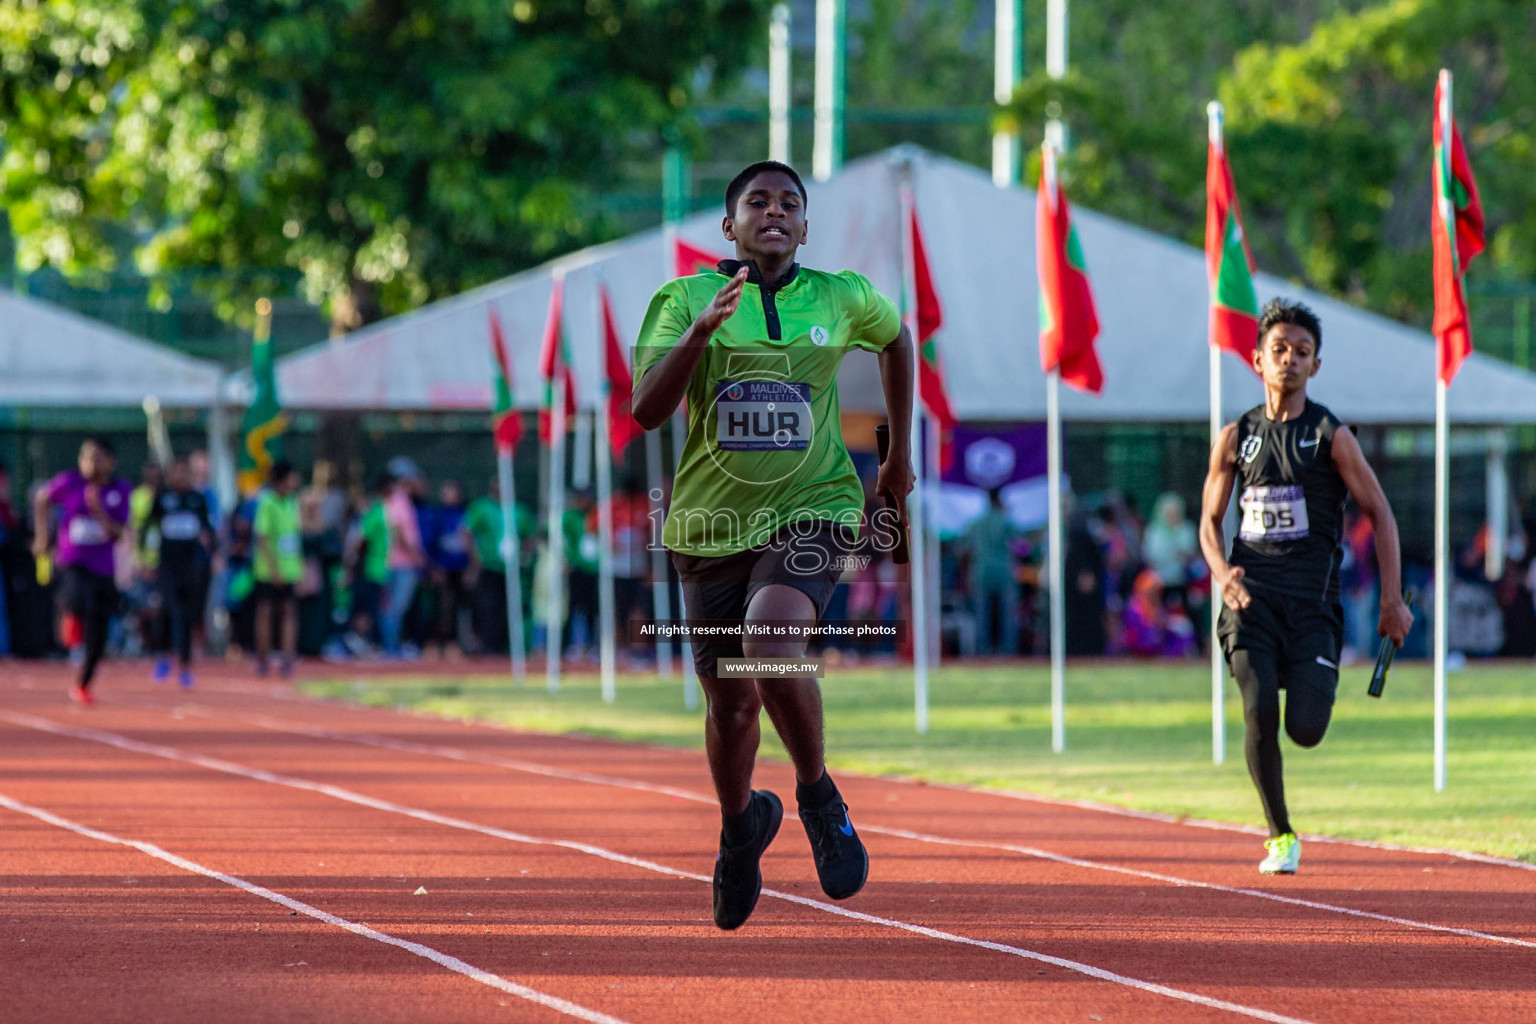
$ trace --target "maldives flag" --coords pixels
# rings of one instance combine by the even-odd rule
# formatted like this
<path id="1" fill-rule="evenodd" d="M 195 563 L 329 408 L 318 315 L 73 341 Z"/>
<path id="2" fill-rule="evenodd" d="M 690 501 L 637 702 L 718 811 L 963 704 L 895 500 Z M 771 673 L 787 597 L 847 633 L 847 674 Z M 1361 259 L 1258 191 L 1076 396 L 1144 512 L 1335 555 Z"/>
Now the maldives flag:
<path id="1" fill-rule="evenodd" d="M 909 208 L 910 251 L 912 255 L 912 286 L 915 300 L 910 313 L 919 356 L 919 396 L 930 415 L 934 416 L 943 430 L 950 430 L 957 421 L 948 397 L 934 336 L 943 323 L 943 313 L 933 280 L 915 205 Z"/>
<path id="2" fill-rule="evenodd" d="M 609 438 L 614 457 L 621 457 L 631 442 L 643 435 L 643 430 L 632 416 L 632 376 L 624 356 L 608 290 L 603 284 L 599 289 L 604 336 L 605 372 L 607 383 L 607 407 Z"/>
<path id="3" fill-rule="evenodd" d="M 1251 370 L 1257 339 L 1259 309 L 1253 278 L 1255 264 L 1246 239 L 1231 168 L 1220 136 L 1210 139 L 1208 150 L 1206 228 L 1205 248 L 1210 290 L 1209 344 L 1237 355 Z"/>
<path id="4" fill-rule="evenodd" d="M 674 240 L 674 277 L 692 276 L 699 273 L 714 271 L 723 258 L 678 238 Z"/>
<path id="5" fill-rule="evenodd" d="M 1468 264 L 1485 246 L 1484 216 L 1470 163 L 1452 115 L 1450 72 L 1441 70 L 1437 84 L 1433 132 L 1433 185 L 1432 226 L 1435 308 L 1433 331 L 1437 341 L 1439 379 L 1449 385 L 1473 347 L 1463 280 Z"/>
<path id="6" fill-rule="evenodd" d="M 552 413 L 556 380 L 557 374 L 563 382 L 565 394 L 565 427 L 568 431 L 573 425 L 576 412 L 576 392 L 568 345 L 563 332 L 562 313 L 563 276 L 557 274 L 553 277 L 549 310 L 543 338 L 540 359 L 540 373 L 545 383 L 545 392 L 539 420 L 539 435 L 542 443 L 549 444 L 553 437 Z"/>
<path id="7" fill-rule="evenodd" d="M 514 406 L 512 395 L 512 378 L 509 358 L 501 323 L 496 308 L 488 305 L 488 314 L 492 355 L 494 384 L 493 407 L 493 431 L 496 448 L 500 453 L 511 453 L 522 436 L 522 424 L 520 416 Z"/>
<path id="8" fill-rule="evenodd" d="M 1094 346 L 1099 327 L 1082 249 L 1070 216 L 1068 200 L 1057 179 L 1053 148 L 1046 144 L 1037 200 L 1037 258 L 1039 278 L 1041 323 L 1040 342 L 1042 366 L 1045 371 L 1059 370 L 1062 381 L 1076 388 L 1097 394 L 1103 390 L 1103 373 Z"/>

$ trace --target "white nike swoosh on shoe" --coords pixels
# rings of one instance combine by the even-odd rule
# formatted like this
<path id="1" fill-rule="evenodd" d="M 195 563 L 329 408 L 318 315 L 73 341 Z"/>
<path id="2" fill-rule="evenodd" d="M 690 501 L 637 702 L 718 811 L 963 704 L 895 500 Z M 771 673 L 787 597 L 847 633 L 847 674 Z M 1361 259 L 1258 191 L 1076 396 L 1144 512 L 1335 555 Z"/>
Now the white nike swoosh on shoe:
<path id="1" fill-rule="evenodd" d="M 1298 443 L 1298 447 L 1305 447 L 1316 446 L 1321 439 L 1315 438 L 1309 441 L 1302 441 Z"/>
<path id="2" fill-rule="evenodd" d="M 1317 663 L 1334 670 L 1338 669 L 1338 664 L 1327 659 L 1321 656 L 1317 656 L 1315 660 Z"/>

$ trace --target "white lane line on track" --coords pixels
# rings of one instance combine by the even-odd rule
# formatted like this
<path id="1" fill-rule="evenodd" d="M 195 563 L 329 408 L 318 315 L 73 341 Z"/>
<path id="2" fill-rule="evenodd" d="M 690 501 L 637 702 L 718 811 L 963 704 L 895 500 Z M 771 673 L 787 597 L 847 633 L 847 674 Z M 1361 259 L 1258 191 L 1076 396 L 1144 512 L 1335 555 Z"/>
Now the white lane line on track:
<path id="1" fill-rule="evenodd" d="M 1177 816 L 1085 800 L 1051 797 L 1022 791 L 933 782 L 890 776 L 883 780 L 894 782 L 919 782 L 928 787 L 1108 814 L 1172 825 L 1261 836 L 1268 835 L 1265 830 L 1253 826 Z M 371 706 L 344 699 L 311 697 L 285 688 L 258 686 L 225 680 L 206 690 L 234 695 L 268 697 L 302 705 L 336 707 L 359 712 L 373 711 L 444 722 L 453 722 L 524 735 L 556 736 L 576 742 L 590 742 L 589 736 L 555 733 L 536 733 L 497 723 L 435 714 L 401 706 Z M 1453 849 L 1404 845 L 1302 832 L 1301 838 L 1307 841 L 1340 846 L 1352 846 L 1387 852 L 1439 856 L 1486 865 L 1536 872 L 1536 863 Z M 613 741 L 675 755 L 676 749 L 635 741 Z"/>
<path id="2" fill-rule="evenodd" d="M 338 916 L 267 888 L 189 860 L 148 842 L 120 837 L 64 818 L 46 810 L 26 804 L 0 793 L 1 806 L 88 838 L 131 848 L 186 871 L 207 877 L 356 935 L 404 950 L 479 983 L 592 1024 L 627 1024 L 623 1020 L 516 983 L 423 944 L 399 938 Z"/>
<path id="3" fill-rule="evenodd" d="M 104 731 L 71 727 L 31 715 L 0 710 L 0 719 L 23 727 L 188 764 L 253 780 L 313 792 L 376 810 L 522 844 L 567 849 L 612 862 L 676 878 L 712 883 L 711 877 L 575 841 L 540 838 L 398 804 L 337 787 L 139 741 Z M 1278 1024 L 1311 1024 L 1304 1020 L 1119 974 L 1092 965 L 1008 945 L 851 910 L 811 898 L 765 888 L 762 894 L 861 922 L 958 945 L 984 949 L 1058 967 L 1096 979 L 1180 1001 Z"/>
<path id="4" fill-rule="evenodd" d="M 966 840 L 865 823 L 858 826 L 866 832 L 935 845 L 1004 851 L 1067 865 L 1166 883 L 1179 887 L 1196 888 L 1257 898 L 1294 906 L 1366 919 L 1410 928 L 1536 949 L 1535 941 L 1410 919 L 1243 887 L 1230 886 L 1083 859 L 1030 846 L 981 840 Z M 416 743 L 363 733 L 344 733 L 292 722 L 259 713 L 240 712 L 234 715 L 235 720 L 270 730 L 418 755 L 502 768 L 562 780 L 640 791 L 715 806 L 715 799 L 701 792 L 596 773 L 563 769 L 519 759 L 478 755 L 452 747 Z M 186 705 L 182 709 L 206 718 L 227 717 L 199 705 Z"/>

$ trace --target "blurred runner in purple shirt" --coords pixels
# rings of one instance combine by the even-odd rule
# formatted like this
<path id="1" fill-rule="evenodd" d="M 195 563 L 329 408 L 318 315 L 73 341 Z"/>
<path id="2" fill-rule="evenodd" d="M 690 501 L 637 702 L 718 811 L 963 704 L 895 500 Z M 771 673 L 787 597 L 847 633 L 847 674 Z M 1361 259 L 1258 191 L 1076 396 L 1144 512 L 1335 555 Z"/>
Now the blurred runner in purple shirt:
<path id="1" fill-rule="evenodd" d="M 86 707 L 93 703 L 89 687 L 105 648 L 110 620 L 119 602 L 114 577 L 114 545 L 127 527 L 131 489 L 127 482 L 115 476 L 115 455 L 108 440 L 93 436 L 82 443 L 76 469 L 60 473 L 39 491 L 34 505 L 34 551 L 39 557 L 48 555 L 56 543 L 60 580 L 60 599 L 67 613 L 77 619 L 82 630 L 85 653 L 76 685 L 71 690 L 71 698 Z M 58 509 L 56 539 L 51 531 L 51 510 Z"/>

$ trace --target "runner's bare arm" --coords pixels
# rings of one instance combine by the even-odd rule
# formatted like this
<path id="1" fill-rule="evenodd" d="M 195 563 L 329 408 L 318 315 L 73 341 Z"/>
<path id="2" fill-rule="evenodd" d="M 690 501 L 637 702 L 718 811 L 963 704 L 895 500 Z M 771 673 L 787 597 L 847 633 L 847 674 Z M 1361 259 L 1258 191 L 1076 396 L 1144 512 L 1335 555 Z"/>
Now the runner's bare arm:
<path id="1" fill-rule="evenodd" d="M 1252 599 L 1242 581 L 1244 570 L 1227 562 L 1223 522 L 1231 497 L 1236 474 L 1236 448 L 1237 424 L 1229 424 L 1224 427 L 1212 449 L 1203 491 L 1199 535 L 1200 544 L 1214 581 L 1220 586 L 1223 602 L 1235 611 L 1246 608 Z"/>
<path id="2" fill-rule="evenodd" d="M 51 548 L 50 526 L 49 519 L 50 502 L 45 488 L 39 488 L 33 497 L 33 535 L 32 550 L 35 556 L 40 558 L 48 554 Z"/>
<path id="3" fill-rule="evenodd" d="M 739 306 L 748 271 L 744 266 L 716 295 L 663 358 L 643 375 L 632 396 L 632 416 L 646 430 L 655 429 L 665 422 L 679 406 L 694 372 L 705 352 L 712 336 Z"/>
<path id="4" fill-rule="evenodd" d="M 889 494 L 895 499 L 901 519 L 906 520 L 906 499 L 914 487 L 914 473 L 911 465 L 910 442 L 914 390 L 913 381 L 913 344 L 907 325 L 902 325 L 896 339 L 879 352 L 878 357 L 891 440 L 890 455 L 879 468 L 876 483 L 876 494 Z"/>
<path id="5" fill-rule="evenodd" d="M 1335 466 L 1362 513 L 1372 524 L 1381 585 L 1381 601 L 1378 628 L 1379 635 L 1392 638 L 1400 648 L 1412 625 L 1413 616 L 1402 599 L 1401 565 L 1398 531 L 1390 505 L 1373 471 L 1365 459 L 1356 439 L 1349 429 L 1339 429 L 1333 434 L 1332 455 Z"/>

